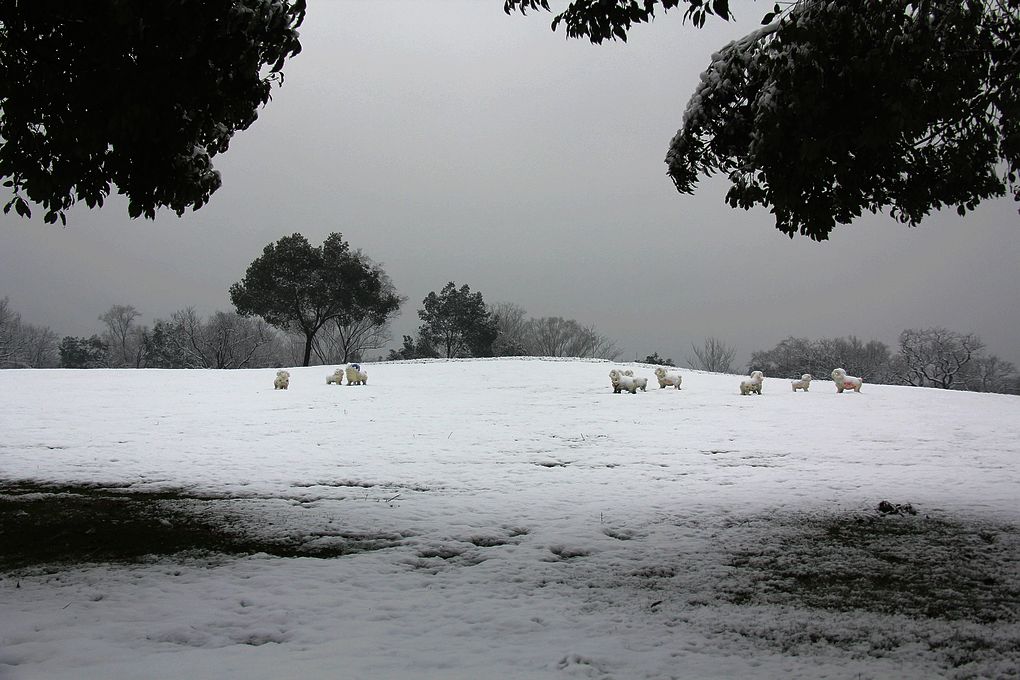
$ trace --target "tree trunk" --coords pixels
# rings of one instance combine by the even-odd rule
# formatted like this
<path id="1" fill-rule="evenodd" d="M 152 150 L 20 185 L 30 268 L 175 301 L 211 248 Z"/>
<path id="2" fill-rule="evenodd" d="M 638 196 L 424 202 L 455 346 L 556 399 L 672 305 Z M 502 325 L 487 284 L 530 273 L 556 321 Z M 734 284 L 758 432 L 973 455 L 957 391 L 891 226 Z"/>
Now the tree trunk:
<path id="1" fill-rule="evenodd" d="M 309 366 L 310 362 L 311 355 L 314 336 L 314 333 L 310 334 L 306 333 L 306 339 L 304 352 L 303 365 L 305 367 Z"/>

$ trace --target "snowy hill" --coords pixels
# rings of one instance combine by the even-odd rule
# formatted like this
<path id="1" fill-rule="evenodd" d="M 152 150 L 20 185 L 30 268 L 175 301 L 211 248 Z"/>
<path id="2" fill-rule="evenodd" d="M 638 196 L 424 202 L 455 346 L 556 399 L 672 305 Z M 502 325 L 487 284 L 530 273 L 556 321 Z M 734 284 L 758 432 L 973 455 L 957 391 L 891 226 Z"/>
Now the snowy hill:
<path id="1" fill-rule="evenodd" d="M 261 552 L 211 560 L 190 554 L 147 558 L 141 562 L 22 566 L 0 577 L 0 678 L 166 678 L 193 677 L 467 678 L 952 677 L 1015 677 L 1020 622 L 1017 525 L 1020 521 L 1020 397 L 866 385 L 861 394 L 836 394 L 832 382 L 816 380 L 808 393 L 792 392 L 789 380 L 766 378 L 762 395 L 739 396 L 739 377 L 683 370 L 683 390 L 658 389 L 650 365 L 578 360 L 501 359 L 367 364 L 368 386 L 326 385 L 330 367 L 292 368 L 289 390 L 273 390 L 274 370 L 226 371 L 97 370 L 0 371 L 0 480 L 9 501 L 62 492 L 70 505 L 82 498 L 81 486 L 157 496 L 247 536 L 286 541 L 304 555 L 323 547 L 352 553 L 330 559 L 278 557 Z M 607 375 L 615 365 L 649 377 L 648 393 L 612 394 Z M 882 500 L 912 506 L 918 515 L 877 512 Z"/>

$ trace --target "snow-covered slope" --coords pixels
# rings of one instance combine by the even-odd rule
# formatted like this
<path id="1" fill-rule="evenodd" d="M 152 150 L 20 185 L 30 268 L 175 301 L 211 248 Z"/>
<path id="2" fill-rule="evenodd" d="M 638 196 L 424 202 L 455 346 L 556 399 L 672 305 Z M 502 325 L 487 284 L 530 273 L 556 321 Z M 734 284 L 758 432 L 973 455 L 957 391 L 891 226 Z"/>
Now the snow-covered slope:
<path id="1" fill-rule="evenodd" d="M 929 677 L 969 672 L 1008 678 L 1018 639 L 1017 618 L 912 616 L 910 608 L 816 606 L 781 573 L 774 582 L 745 569 L 749 556 L 793 554 L 806 527 L 858 522 L 931 522 L 989 534 L 1000 548 L 987 575 L 1015 594 L 1015 542 L 1020 513 L 1020 398 L 876 385 L 838 395 L 829 381 L 814 381 L 808 393 L 792 392 L 789 380 L 766 378 L 762 396 L 739 396 L 739 377 L 686 371 L 682 390 L 658 389 L 649 365 L 575 360 L 501 359 L 368 364 L 368 386 L 326 385 L 332 367 L 292 368 L 289 390 L 273 390 L 274 370 L 226 371 L 99 370 L 0 371 L 0 479 L 171 491 L 220 501 L 216 508 L 250 532 L 320 541 L 339 535 L 386 536 L 393 547 L 333 559 L 242 557 L 214 564 L 167 557 L 141 564 L 27 570 L 0 578 L 0 678 L 176 678 L 185 677 L 476 678 Z M 607 373 L 612 366 L 630 367 L 649 378 L 648 393 L 612 394 Z M 880 500 L 911 504 L 921 515 L 874 519 Z M 983 640 L 969 660 L 952 655 L 955 638 Z M 808 571 L 824 559 L 843 560 L 838 552 L 799 560 Z"/>

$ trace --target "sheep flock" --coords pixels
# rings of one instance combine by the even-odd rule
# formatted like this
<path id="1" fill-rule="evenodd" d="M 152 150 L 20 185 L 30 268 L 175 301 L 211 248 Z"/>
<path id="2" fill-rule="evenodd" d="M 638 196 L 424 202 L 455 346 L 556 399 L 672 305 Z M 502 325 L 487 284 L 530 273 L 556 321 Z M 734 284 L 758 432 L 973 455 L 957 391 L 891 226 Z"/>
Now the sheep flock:
<path id="1" fill-rule="evenodd" d="M 639 391 L 647 392 L 648 378 L 635 375 L 633 369 L 614 368 L 609 371 L 610 383 L 615 394 L 626 393 L 635 394 Z M 368 372 L 357 363 L 351 363 L 344 367 L 340 367 L 326 377 L 326 384 L 342 385 L 345 378 L 348 385 L 368 385 Z M 860 378 L 848 375 L 843 368 L 835 368 L 831 375 L 838 394 L 848 390 L 859 394 L 864 381 Z M 761 395 L 765 377 L 763 371 L 755 370 L 739 382 L 739 394 L 743 396 L 752 395 Z M 680 391 L 683 380 L 678 371 L 659 366 L 653 372 L 660 388 L 673 387 Z M 800 379 L 791 381 L 792 391 L 808 392 L 813 377 L 806 372 Z M 290 374 L 285 370 L 278 370 L 274 380 L 274 389 L 288 390 Z"/>

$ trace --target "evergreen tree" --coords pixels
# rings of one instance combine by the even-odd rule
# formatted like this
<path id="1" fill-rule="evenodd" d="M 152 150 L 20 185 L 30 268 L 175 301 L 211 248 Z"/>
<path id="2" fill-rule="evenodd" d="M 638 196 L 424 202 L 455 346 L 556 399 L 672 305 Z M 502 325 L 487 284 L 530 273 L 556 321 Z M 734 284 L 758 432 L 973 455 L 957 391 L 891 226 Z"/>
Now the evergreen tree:
<path id="1" fill-rule="evenodd" d="M 492 355 L 492 345 L 498 335 L 497 324 L 487 307 L 480 292 L 472 293 L 468 284 L 457 289 L 455 282 L 449 282 L 438 295 L 431 291 L 423 301 L 423 308 L 417 312 L 424 323 L 419 328 L 419 337 L 429 345 L 436 348 L 448 358 L 464 356 L 486 357 Z"/>
<path id="2" fill-rule="evenodd" d="M 64 368 L 104 368 L 109 366 L 109 348 L 98 335 L 94 335 L 89 338 L 66 336 L 61 342 L 58 349 L 60 357 L 60 365 Z"/>
<path id="3" fill-rule="evenodd" d="M 259 315 L 268 323 L 280 329 L 299 332 L 304 338 L 303 366 L 309 365 L 315 336 L 326 323 L 341 318 L 347 323 L 367 317 L 381 324 L 400 307 L 400 298 L 386 283 L 385 273 L 359 252 L 353 252 L 339 233 L 329 233 L 322 246 L 314 247 L 298 232 L 265 247 L 261 256 L 252 262 L 243 279 L 230 287 L 230 298 L 240 315 Z"/>

